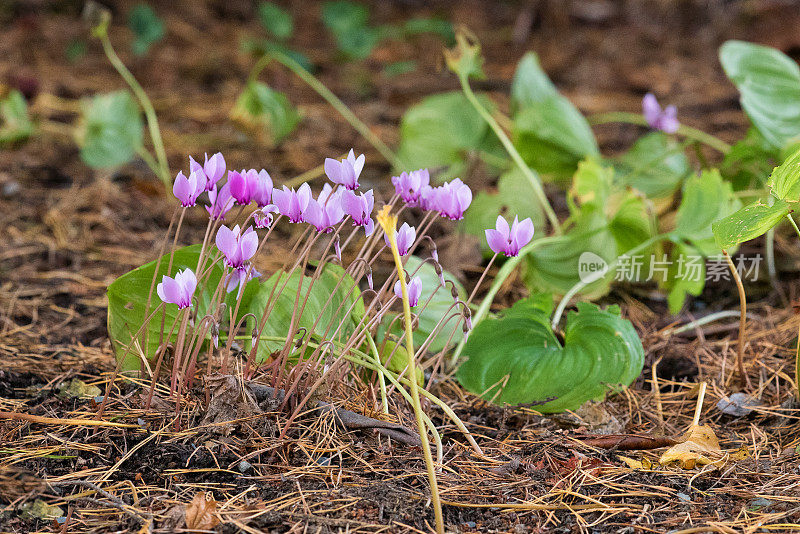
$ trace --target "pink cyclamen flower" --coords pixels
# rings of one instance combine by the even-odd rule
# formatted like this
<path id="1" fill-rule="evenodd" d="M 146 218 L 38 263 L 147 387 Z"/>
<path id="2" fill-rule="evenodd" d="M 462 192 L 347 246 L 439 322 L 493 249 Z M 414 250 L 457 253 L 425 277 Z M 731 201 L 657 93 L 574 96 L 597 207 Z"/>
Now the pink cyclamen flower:
<path id="1" fill-rule="evenodd" d="M 363 226 L 368 237 L 374 229 L 374 222 L 371 216 L 374 205 L 374 196 L 372 190 L 357 195 L 349 190 L 345 190 L 342 195 L 341 202 L 345 213 L 351 217 L 355 226 Z"/>
<path id="2" fill-rule="evenodd" d="M 191 172 L 188 179 L 181 170 L 176 177 L 173 187 L 173 194 L 180 202 L 182 207 L 190 207 L 195 205 L 197 197 L 204 191 L 205 185 L 205 175 L 199 176 L 197 172 Z"/>
<path id="3" fill-rule="evenodd" d="M 516 216 L 510 228 L 508 223 L 502 216 L 498 216 L 496 222 L 496 229 L 486 229 L 485 233 L 488 245 L 496 253 L 502 253 L 509 257 L 518 255 L 521 248 L 528 244 L 531 240 L 534 234 L 534 227 L 530 218 L 526 218 L 520 222 Z"/>
<path id="4" fill-rule="evenodd" d="M 329 185 L 328 188 L 323 190 L 320 194 L 317 200 L 313 199 L 310 200 L 304 215 L 305 221 L 313 225 L 318 232 L 329 233 L 333 231 L 333 226 L 339 223 L 344 217 L 344 211 L 342 206 L 340 193 L 332 193 Z"/>
<path id="5" fill-rule="evenodd" d="M 400 255 L 402 256 L 406 255 L 416 238 L 416 232 L 414 227 L 410 226 L 406 223 L 403 223 L 399 230 L 395 231 L 397 247 Z M 391 246 L 388 236 L 384 233 L 384 238 L 387 248 Z"/>
<path id="6" fill-rule="evenodd" d="M 163 302 L 168 303 L 176 304 L 180 310 L 192 306 L 192 298 L 196 288 L 197 284 L 196 276 L 192 270 L 188 268 L 177 273 L 174 278 L 164 275 L 161 282 L 157 286 L 157 293 Z"/>
<path id="7" fill-rule="evenodd" d="M 261 276 L 259 272 L 249 265 L 247 265 L 234 269 L 227 279 L 226 292 L 230 293 L 238 287 L 240 294 L 248 282 L 254 278 Z"/>
<path id="8" fill-rule="evenodd" d="M 326 158 L 324 165 L 325 173 L 332 182 L 341 185 L 350 190 L 356 190 L 359 186 L 358 179 L 364 166 L 365 160 L 364 154 L 359 155 L 357 159 L 352 148 L 347 157 L 340 161 L 330 158 Z"/>
<path id="9" fill-rule="evenodd" d="M 251 192 L 251 197 L 261 209 L 263 208 L 271 203 L 273 187 L 273 182 L 267 171 L 263 169 L 257 172 L 252 168 L 248 173 L 248 176 L 252 179 Z"/>
<path id="10" fill-rule="evenodd" d="M 246 263 L 255 253 L 258 247 L 258 237 L 255 231 L 250 227 L 242 233 L 238 224 L 231 229 L 224 225 L 220 227 L 216 236 L 216 244 L 218 249 L 222 252 L 226 259 L 226 264 L 231 267 L 237 269 L 243 267 Z"/>
<path id="11" fill-rule="evenodd" d="M 234 205 L 235 201 L 230 192 L 230 184 L 226 183 L 222 187 L 218 189 L 216 183 L 208 193 L 211 204 L 212 205 L 205 207 L 212 219 L 222 220 Z"/>
<path id="12" fill-rule="evenodd" d="M 223 156 L 219 151 L 210 158 L 205 153 L 205 161 L 203 167 L 204 172 L 207 178 L 207 190 L 209 190 L 224 176 L 226 169 L 226 163 Z"/>
<path id="13" fill-rule="evenodd" d="M 231 195 L 239 205 L 248 205 L 251 200 L 251 186 L 246 175 L 246 171 L 237 172 L 233 170 L 228 171 L 227 185 L 229 185 Z"/>
<path id="14" fill-rule="evenodd" d="M 674 133 L 678 130 L 679 124 L 676 116 L 677 112 L 675 105 L 668 106 L 662 110 L 655 96 L 651 93 L 647 93 L 642 101 L 643 114 L 649 126 L 654 129 L 662 131 L 666 133 Z"/>
<path id="15" fill-rule="evenodd" d="M 396 193 L 400 196 L 407 205 L 414 207 L 418 205 L 423 187 L 429 186 L 430 178 L 428 169 L 420 169 L 409 173 L 403 172 L 398 176 L 392 177 L 392 183 L 394 184 Z"/>
<path id="16" fill-rule="evenodd" d="M 417 306 L 421 294 L 422 286 L 422 281 L 418 276 L 414 276 L 407 285 L 407 289 L 409 301 L 409 305 L 413 307 Z M 397 280 L 394 286 L 394 294 L 400 299 L 402 299 L 402 290 L 400 280 Z"/>
<path id="17" fill-rule="evenodd" d="M 441 187 L 433 187 L 429 185 L 423 185 L 420 189 L 420 193 L 418 197 L 418 206 L 424 210 L 439 211 L 438 207 L 437 196 Z"/>
<path id="18" fill-rule="evenodd" d="M 296 191 L 285 186 L 284 185 L 282 190 L 274 189 L 272 195 L 272 199 L 281 214 L 287 217 L 291 223 L 299 223 L 304 221 L 304 214 L 311 199 L 311 192 L 310 187 L 306 182 Z"/>
<path id="19" fill-rule="evenodd" d="M 453 220 L 461 220 L 465 211 L 471 203 L 472 199 L 472 194 L 471 189 L 458 178 L 444 184 L 434 192 L 433 209 L 440 211 L 443 217 L 447 217 Z"/>
<path id="20" fill-rule="evenodd" d="M 270 204 L 253 212 L 254 221 L 257 228 L 268 228 L 272 226 L 275 213 L 279 213 L 277 206 Z"/>

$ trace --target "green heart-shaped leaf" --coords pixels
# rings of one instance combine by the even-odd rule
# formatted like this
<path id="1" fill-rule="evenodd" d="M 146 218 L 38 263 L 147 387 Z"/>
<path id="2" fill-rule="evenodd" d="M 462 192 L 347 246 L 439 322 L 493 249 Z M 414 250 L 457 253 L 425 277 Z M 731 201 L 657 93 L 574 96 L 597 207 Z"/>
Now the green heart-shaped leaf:
<path id="1" fill-rule="evenodd" d="M 616 305 L 605 310 L 588 303 L 577 303 L 578 311 L 568 314 L 563 345 L 549 327 L 550 309 L 538 298 L 518 302 L 500 318 L 483 320 L 471 333 L 462 353 L 466 360 L 459 368 L 456 377 L 466 389 L 496 403 L 521 404 L 544 402 L 536 410 L 549 413 L 576 409 L 588 400 L 602 399 L 608 391 L 618 385 L 627 386 L 640 374 L 644 363 L 644 349 L 631 323 L 622 318 Z"/>
<path id="2" fill-rule="evenodd" d="M 29 117 L 27 104 L 24 97 L 20 91 L 16 90 L 12 90 L 3 100 L 0 100 L 0 145 L 17 142 L 26 139 L 32 134 L 34 129 L 33 124 Z"/>
<path id="3" fill-rule="evenodd" d="M 259 19 L 269 34 L 280 40 L 285 40 L 291 37 L 294 28 L 292 15 L 287 11 L 274 3 L 264 1 L 258 4 L 258 13 Z"/>
<path id="4" fill-rule="evenodd" d="M 673 194 L 680 187 L 681 181 L 690 174 L 691 168 L 681 146 L 668 136 L 660 132 L 652 132 L 638 139 L 627 153 L 621 156 L 615 165 L 621 182 L 642 192 L 649 198 L 654 199 L 666 197 Z"/>
<path id="5" fill-rule="evenodd" d="M 723 44 L 719 53 L 721 63 L 726 74 L 736 86 L 740 93 L 740 100 L 742 107 L 754 125 L 773 148 L 780 149 L 792 138 L 800 135 L 800 69 L 792 59 L 776 49 L 747 42 L 732 40 Z"/>
<path id="6" fill-rule="evenodd" d="M 302 117 L 284 94 L 271 88 L 260 82 L 251 82 L 245 89 L 237 101 L 231 112 L 231 117 L 238 123 L 250 132 L 262 137 L 271 145 L 277 145 L 294 130 Z"/>

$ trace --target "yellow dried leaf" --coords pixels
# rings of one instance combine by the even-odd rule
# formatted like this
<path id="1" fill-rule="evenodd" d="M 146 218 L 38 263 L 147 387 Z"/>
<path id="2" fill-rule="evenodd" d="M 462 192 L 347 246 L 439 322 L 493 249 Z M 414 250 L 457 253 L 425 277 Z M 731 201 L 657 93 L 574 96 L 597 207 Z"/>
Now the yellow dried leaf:
<path id="1" fill-rule="evenodd" d="M 669 448 L 661 457 L 659 461 L 661 465 L 676 463 L 685 469 L 691 469 L 698 465 L 716 464 L 723 456 L 718 440 L 711 428 L 706 425 L 692 425 L 687 432 L 681 442 Z"/>
<path id="2" fill-rule="evenodd" d="M 190 530 L 210 530 L 220 523 L 219 519 L 216 514 L 217 503 L 211 492 L 198 492 L 187 506 L 185 512 L 185 517 L 186 527 Z"/>
<path id="3" fill-rule="evenodd" d="M 639 470 L 649 470 L 653 468 L 652 463 L 648 459 L 643 457 L 640 461 L 635 459 L 622 456 L 618 456 L 618 459 L 624 462 L 629 468 Z"/>

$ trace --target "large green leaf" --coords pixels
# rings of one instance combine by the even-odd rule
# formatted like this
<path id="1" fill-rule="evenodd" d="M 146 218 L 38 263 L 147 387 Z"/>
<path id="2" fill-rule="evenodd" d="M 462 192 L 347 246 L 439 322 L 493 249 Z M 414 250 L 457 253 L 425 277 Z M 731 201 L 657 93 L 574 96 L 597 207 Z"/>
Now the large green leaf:
<path id="1" fill-rule="evenodd" d="M 267 280 L 259 284 L 248 304 L 246 311 L 252 313 L 260 319 L 268 305 L 273 306 L 264 328 L 261 333 L 262 337 L 278 337 L 285 340 L 289 331 L 295 311 L 296 299 L 299 293 L 299 309 L 305 301 L 305 306 L 295 319 L 296 328 L 302 328 L 317 341 L 328 340 L 344 341 L 354 332 L 365 311 L 360 289 L 352 278 L 338 265 L 326 264 L 319 276 L 312 282 L 313 276 L 303 275 L 296 271 L 289 276 L 284 272 L 275 273 Z M 262 339 L 257 351 L 257 359 L 262 362 L 273 352 L 284 346 L 284 342 Z"/>
<path id="2" fill-rule="evenodd" d="M 542 174 L 552 175 L 557 178 L 569 177 L 575 170 L 579 161 L 590 155 L 595 155 L 599 153 L 596 141 L 588 123 L 580 112 L 566 98 L 559 94 L 541 67 L 534 52 L 528 52 L 520 62 L 512 82 L 511 97 L 513 121 L 514 144 L 527 163 Z"/>
<path id="3" fill-rule="evenodd" d="M 542 308 L 541 299 L 520 301 L 499 319 L 486 319 L 476 326 L 470 335 L 463 351 L 466 360 L 457 371 L 457 379 L 468 390 L 496 403 L 521 404 L 545 402 L 534 409 L 548 413 L 576 409 L 589 400 L 599 400 L 616 385 L 628 386 L 640 373 L 644 363 L 644 352 L 641 342 L 629 321 L 621 318 L 619 308 L 613 306 L 604 311 L 590 303 L 578 303 L 578 312 L 570 312 L 567 318 L 563 346 L 549 327 L 549 310 Z"/>
<path id="4" fill-rule="evenodd" d="M 29 118 L 27 105 L 24 97 L 20 91 L 12 89 L 4 99 L 0 100 L 0 145 L 20 141 L 28 138 L 33 132 L 33 124 Z"/>
<path id="5" fill-rule="evenodd" d="M 302 117 L 284 94 L 271 88 L 260 82 L 250 82 L 240 96 L 231 112 L 231 117 L 249 131 L 259 137 L 263 137 L 269 144 L 276 145 L 292 132 L 300 121 Z"/>
<path id="6" fill-rule="evenodd" d="M 624 185 L 632 187 L 640 191 L 651 199 L 663 198 L 673 194 L 680 187 L 682 180 L 690 174 L 691 170 L 688 160 L 679 144 L 668 136 L 660 132 L 652 132 L 638 139 L 627 153 L 621 156 L 617 162 L 616 167 L 619 179 Z"/>
<path id="7" fill-rule="evenodd" d="M 143 124 L 138 106 L 128 91 L 121 90 L 110 93 L 95 96 L 82 102 L 83 113 L 81 127 L 78 134 L 81 157 L 86 164 L 94 168 L 106 168 L 120 166 L 132 160 L 141 146 L 143 137 Z"/>
<path id="8" fill-rule="evenodd" d="M 405 169 L 448 167 L 464 168 L 465 153 L 478 148 L 486 136 L 488 126 L 461 92 L 456 91 L 429 96 L 409 109 L 403 116 L 400 127 L 400 144 L 398 150 L 398 156 Z M 481 95 L 479 98 L 483 106 L 491 111 L 495 108 L 489 99 Z"/>
<path id="9" fill-rule="evenodd" d="M 513 219 L 517 215 L 520 220 L 530 217 L 536 229 L 544 226 L 544 218 L 542 210 L 534 189 L 519 169 L 515 168 L 501 175 L 498 181 L 496 194 L 485 191 L 479 191 L 474 198 L 470 208 L 464 215 L 463 228 L 467 233 L 477 236 L 485 253 L 491 253 L 485 240 L 485 229 L 495 227 L 497 216 L 501 214 L 508 219 Z"/>
<path id="10" fill-rule="evenodd" d="M 513 121 L 514 144 L 526 163 L 539 172 L 560 179 L 569 177 L 575 170 L 579 161 L 588 156 L 597 155 L 599 151 L 591 129 L 583 116 L 567 99 L 559 94 L 545 99 L 529 103 L 516 114 Z"/>
<path id="11" fill-rule="evenodd" d="M 771 188 L 772 192 L 778 199 L 793 203 L 800 201 L 800 148 L 791 154 L 782 164 L 774 169 L 769 178 L 767 185 Z"/>
<path id="12" fill-rule="evenodd" d="M 703 172 L 700 176 L 695 176 L 687 180 L 684 186 L 681 204 L 677 212 L 675 233 L 682 239 L 690 241 L 705 257 L 720 252 L 715 242 L 711 223 L 730 215 L 738 210 L 741 206 L 741 201 L 734 196 L 731 185 L 723 180 L 717 169 Z"/>
<path id="13" fill-rule="evenodd" d="M 800 69 L 792 59 L 776 49 L 747 42 L 733 40 L 725 42 L 720 49 L 720 60 L 726 74 L 736 86 L 740 93 L 741 105 L 753 124 L 773 148 L 780 149 L 791 139 L 800 135 Z"/>
<path id="14" fill-rule="evenodd" d="M 131 351 L 127 350 L 134 336 L 143 325 L 148 296 L 156 268 L 156 261 L 152 261 L 125 274 L 113 282 L 108 289 L 108 328 L 110 337 L 118 358 L 124 358 L 122 368 L 126 370 L 139 369 L 140 362 L 139 349 L 151 360 L 159 345 L 162 313 L 158 313 L 150 319 L 146 328 L 146 345 L 136 344 Z M 176 250 L 173 257 L 172 268 L 167 272 L 170 257 L 168 253 L 159 260 L 156 283 L 160 283 L 163 275 L 174 276 L 177 271 L 189 268 L 196 271 L 201 245 L 193 245 Z M 195 295 L 196 308 L 191 309 L 196 317 L 203 317 L 208 310 L 211 298 L 221 279 L 223 271 L 218 262 L 212 267 L 209 275 L 204 282 L 199 282 Z M 170 332 L 178 314 L 178 307 L 173 304 L 165 304 L 164 337 Z M 243 296 L 243 302 L 247 302 L 258 282 L 254 280 L 249 282 Z M 151 300 L 150 313 L 161 303 L 154 289 Z M 228 304 L 234 304 L 236 291 L 227 296 Z M 170 340 L 174 341 L 178 335 L 176 327 Z"/>
<path id="15" fill-rule="evenodd" d="M 721 248 L 726 249 L 755 238 L 765 233 L 780 222 L 786 215 L 792 211 L 790 204 L 781 200 L 777 200 L 771 206 L 760 200 L 718 221 L 714 222 L 712 226 L 717 245 Z"/>
<path id="16" fill-rule="evenodd" d="M 511 103 L 512 111 L 515 112 L 537 102 L 541 102 L 558 95 L 558 91 L 541 67 L 537 55 L 533 52 L 527 52 L 518 64 L 511 86 Z"/>

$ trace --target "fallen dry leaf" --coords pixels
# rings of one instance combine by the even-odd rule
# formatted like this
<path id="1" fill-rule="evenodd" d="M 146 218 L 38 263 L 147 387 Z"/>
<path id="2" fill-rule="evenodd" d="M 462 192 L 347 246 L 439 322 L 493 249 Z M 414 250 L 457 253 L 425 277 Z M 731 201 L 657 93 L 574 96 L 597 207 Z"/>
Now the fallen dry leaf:
<path id="1" fill-rule="evenodd" d="M 186 527 L 191 530 L 209 530 L 215 527 L 220 522 L 216 514 L 217 503 L 211 492 L 199 492 L 194 497 L 192 501 L 187 505 L 185 513 L 185 519 Z"/>
<path id="2" fill-rule="evenodd" d="M 689 429 L 681 442 L 669 448 L 661 457 L 659 461 L 661 465 L 676 463 L 685 469 L 691 469 L 698 465 L 716 464 L 724 458 L 717 438 L 710 426 L 693 424 Z"/>

